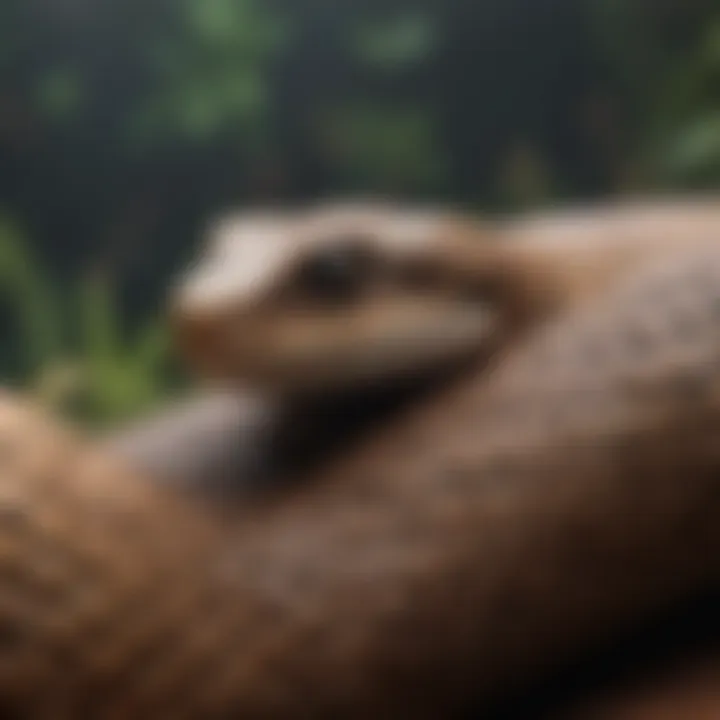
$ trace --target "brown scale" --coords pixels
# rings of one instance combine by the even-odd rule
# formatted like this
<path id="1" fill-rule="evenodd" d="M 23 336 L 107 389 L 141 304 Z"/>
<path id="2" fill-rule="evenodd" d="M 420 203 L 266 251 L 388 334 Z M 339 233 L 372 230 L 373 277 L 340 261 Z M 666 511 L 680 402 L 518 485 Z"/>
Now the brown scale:
<path id="1" fill-rule="evenodd" d="M 720 348 L 716 307 L 720 282 L 720 249 L 698 248 L 662 258 L 605 296 L 551 322 L 517 344 L 489 377 L 464 378 L 403 421 L 362 443 L 356 454 L 332 462 L 311 484 L 223 514 L 134 474 L 10 396 L 0 406 L 2 465 L 0 472 L 0 696 L 3 716 L 39 718 L 295 718 L 440 717 L 473 704 L 480 708 L 521 681 L 572 658 L 717 579 L 720 532 L 716 519 L 720 485 L 714 471 L 720 460 L 717 362 Z M 650 362 L 639 358 L 627 334 L 644 325 L 650 296 L 653 315 L 660 319 Z M 586 373 L 578 357 L 594 341 L 607 358 L 596 373 Z M 672 320 L 690 296 L 696 320 L 683 330 Z M 694 284 L 699 266 L 708 274 L 707 286 Z M 566 423 L 557 421 L 557 410 L 567 405 Z M 546 381 L 559 369 L 564 381 Z"/>

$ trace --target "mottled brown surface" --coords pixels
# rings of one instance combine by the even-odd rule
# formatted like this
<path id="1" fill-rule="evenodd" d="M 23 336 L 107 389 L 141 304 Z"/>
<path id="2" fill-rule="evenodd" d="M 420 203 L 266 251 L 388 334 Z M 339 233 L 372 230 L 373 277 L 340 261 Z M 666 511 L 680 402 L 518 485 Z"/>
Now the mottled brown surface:
<path id="1" fill-rule="evenodd" d="M 240 717 L 437 717 L 473 703 L 479 707 L 500 691 L 576 655 L 719 578 L 720 527 L 717 522 L 720 411 L 717 363 L 720 358 L 720 250 L 705 250 L 669 260 L 593 307 L 570 314 L 506 358 L 495 374 L 466 382 L 333 467 L 313 483 L 221 518 L 164 488 L 133 477 L 7 397 L 0 418 L 2 445 L 0 540 L 0 696 L 5 710 L 21 717 Z"/>
<path id="2" fill-rule="evenodd" d="M 706 720 L 720 718 L 720 596 L 712 595 L 671 610 L 665 618 L 627 634 L 609 637 L 609 650 L 591 653 L 548 679 L 542 679 L 514 699 L 506 700 L 492 717 L 543 720 Z M 249 494 L 268 490 L 267 458 L 257 448 L 267 448 L 267 431 L 280 417 L 244 394 L 234 397 L 224 394 L 192 399 L 164 410 L 107 439 L 106 447 L 137 466 L 153 471 L 153 480 L 192 490 L 195 497 L 216 500 L 231 497 L 233 502 L 244 502 Z"/>
<path id="3" fill-rule="evenodd" d="M 508 706 L 499 708 L 500 717 L 512 717 L 524 720 L 711 720 L 720 716 L 720 597 L 712 596 L 672 610 L 665 619 L 626 635 L 611 638 L 609 652 L 594 652 L 547 680 L 531 686 Z M 243 394 L 236 396 L 222 394 L 188 399 L 107 438 L 105 447 L 138 467 L 153 471 L 152 480 L 191 490 L 197 498 L 246 502 L 248 493 L 265 492 L 271 485 L 263 449 L 267 449 L 267 432 L 283 419 L 269 407 Z"/>

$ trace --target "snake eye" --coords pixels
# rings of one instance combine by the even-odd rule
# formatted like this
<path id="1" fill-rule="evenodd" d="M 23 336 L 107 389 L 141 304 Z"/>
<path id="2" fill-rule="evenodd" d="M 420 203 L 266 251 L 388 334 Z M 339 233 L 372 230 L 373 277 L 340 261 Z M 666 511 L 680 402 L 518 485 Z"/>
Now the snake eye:
<path id="1" fill-rule="evenodd" d="M 373 278 L 376 267 L 375 258 L 371 249 L 363 239 L 349 238 L 321 249 L 303 261 L 297 271 L 296 280 L 298 286 L 305 296 L 317 300 L 334 302 L 353 300 L 363 292 Z"/>

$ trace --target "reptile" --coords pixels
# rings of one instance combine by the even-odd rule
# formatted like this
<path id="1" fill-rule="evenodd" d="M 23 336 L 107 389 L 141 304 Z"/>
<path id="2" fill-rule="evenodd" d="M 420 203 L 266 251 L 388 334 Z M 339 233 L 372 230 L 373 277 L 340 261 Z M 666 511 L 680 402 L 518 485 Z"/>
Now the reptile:
<path id="1" fill-rule="evenodd" d="M 714 198 L 663 204 L 637 201 L 616 206 L 576 208 L 516 219 L 482 220 L 446 210 L 400 207 L 385 203 L 325 204 L 319 209 L 276 215 L 226 215 L 211 226 L 208 243 L 190 271 L 180 276 L 170 300 L 176 335 L 184 356 L 199 375 L 289 394 L 335 393 L 344 388 L 396 382 L 405 375 L 423 374 L 492 345 L 502 347 L 537 321 L 596 294 L 651 255 L 684 246 L 720 228 L 720 203 Z"/>
<path id="2" fill-rule="evenodd" d="M 717 458 L 720 252 L 708 235 L 645 261 L 582 303 L 549 318 L 524 336 L 493 369 L 464 376 L 426 404 L 290 492 L 220 514 L 149 480 L 19 400 L 7 395 L 0 406 L 2 514 L 0 518 L 0 697 L 5 715 L 27 717 L 347 717 L 438 716 L 498 692 L 551 662 L 559 662 L 718 577 L 713 556 L 720 548 L 714 505 L 718 497 Z"/>
<path id="3" fill-rule="evenodd" d="M 205 246 L 188 273 L 179 275 L 169 303 L 179 346 L 188 364 L 199 376 L 232 388 L 253 389 L 252 406 L 257 406 L 261 389 L 264 436 L 248 428 L 248 415 L 221 394 L 196 412 L 191 404 L 183 413 L 208 428 L 206 436 L 229 437 L 210 429 L 240 415 L 236 423 L 255 449 L 241 461 L 244 487 L 268 487 L 269 477 L 312 473 L 329 459 L 351 450 L 359 438 L 394 420 L 460 372 L 484 367 L 489 360 L 502 354 L 540 321 L 591 298 L 654 253 L 676 250 L 720 228 L 720 208 L 714 197 L 664 203 L 639 200 L 622 204 L 579 207 L 520 217 L 481 219 L 446 209 L 400 206 L 385 202 L 337 203 L 284 214 L 242 214 L 225 216 L 212 224 Z M 213 476 L 221 459 L 228 468 L 238 467 L 236 444 L 213 442 Z M 191 426 L 170 418 L 163 432 L 172 443 Z M 122 443 L 137 458 L 137 430 Z M 186 466 L 200 469 L 209 459 L 206 451 Z M 231 474 L 224 488 L 238 486 Z M 159 454 L 150 452 L 154 469 Z M 170 473 L 178 476 L 177 458 Z"/>
<path id="4" fill-rule="evenodd" d="M 375 202 L 322 205 L 319 210 L 288 213 L 239 213 L 213 222 L 205 246 L 189 272 L 181 274 L 170 297 L 171 315 L 183 356 L 200 376 L 243 385 L 242 397 L 221 390 L 171 406 L 162 415 L 110 435 L 109 448 L 159 476 L 200 486 L 202 496 L 212 487 L 233 491 L 268 486 L 268 475 L 314 471 L 318 463 L 350 449 L 359 436 L 394 418 L 456 373 L 477 366 L 540 319 L 581 301 L 658 248 L 678 246 L 720 226 L 720 211 L 714 198 L 666 203 L 639 201 L 622 205 L 578 208 L 498 221 L 481 220 L 445 209 L 400 206 Z"/>

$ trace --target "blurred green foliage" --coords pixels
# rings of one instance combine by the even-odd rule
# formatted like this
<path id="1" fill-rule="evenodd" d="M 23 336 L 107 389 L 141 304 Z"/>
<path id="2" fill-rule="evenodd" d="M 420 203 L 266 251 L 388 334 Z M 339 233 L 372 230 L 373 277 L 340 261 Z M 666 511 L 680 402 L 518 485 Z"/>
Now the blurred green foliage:
<path id="1" fill-rule="evenodd" d="M 86 277 L 71 292 L 59 293 L 41 267 L 40 262 L 31 255 L 20 231 L 5 217 L 0 217 L 0 288 L 3 302 L 15 316 L 17 328 L 16 343 L 13 348 L 22 371 L 20 381 L 40 400 L 77 418 L 97 424 L 117 422 L 153 406 L 173 387 L 167 329 L 162 321 L 147 322 L 130 341 L 123 338 L 121 317 L 109 281 L 101 277 Z"/>
<path id="2" fill-rule="evenodd" d="M 643 184 L 648 186 L 681 187 L 717 187 L 720 177 L 720 5 L 706 0 L 691 3 L 639 0 L 629 3 L 625 0 L 595 0 L 596 22 L 607 57 L 614 63 L 616 76 L 622 79 L 629 108 L 634 111 L 627 130 L 634 162 L 643 166 Z"/>
<path id="3" fill-rule="evenodd" d="M 0 229 L 0 380 L 28 386 L 92 422 L 114 422 L 158 402 L 175 387 L 161 309 L 164 286 L 192 253 L 206 219 L 230 205 L 295 201 L 338 193 L 371 192 L 403 197 L 443 199 L 474 208 L 523 207 L 569 198 L 665 188 L 718 187 L 720 173 L 720 7 L 715 0 L 491 0 L 383 0 L 101 0 L 4 0 L 0 5 L 0 206 L 5 208 Z"/>
<path id="4" fill-rule="evenodd" d="M 149 69 L 153 71 L 152 87 L 134 110 L 135 116 L 127 129 L 151 146 L 159 141 L 175 140 L 193 142 L 208 141 L 227 131 L 242 132 L 247 141 L 261 135 L 267 112 L 268 93 L 263 71 L 270 55 L 281 46 L 285 29 L 280 19 L 260 12 L 254 0 L 180 0 L 174 11 L 174 33 L 160 35 L 149 49 Z"/>

